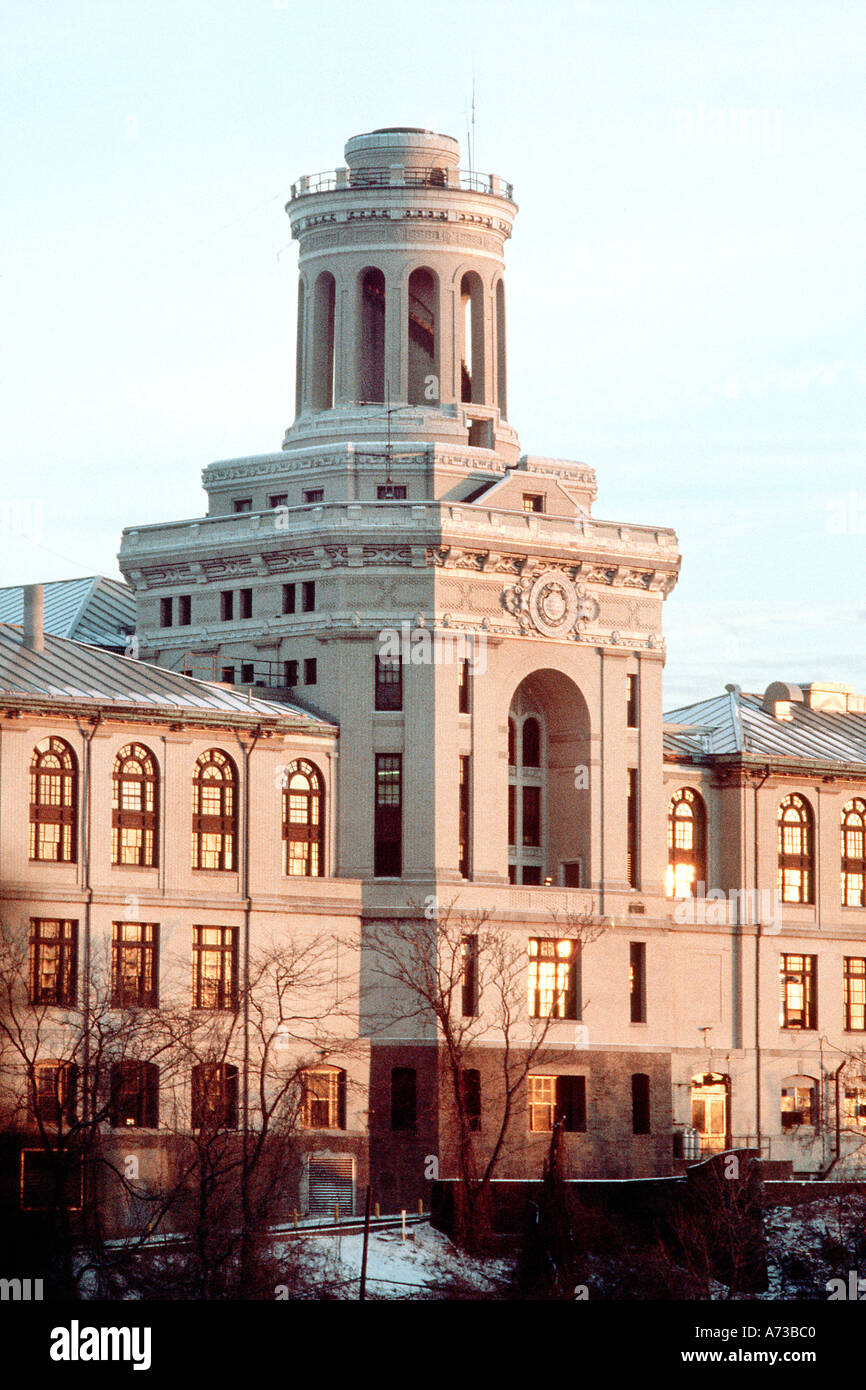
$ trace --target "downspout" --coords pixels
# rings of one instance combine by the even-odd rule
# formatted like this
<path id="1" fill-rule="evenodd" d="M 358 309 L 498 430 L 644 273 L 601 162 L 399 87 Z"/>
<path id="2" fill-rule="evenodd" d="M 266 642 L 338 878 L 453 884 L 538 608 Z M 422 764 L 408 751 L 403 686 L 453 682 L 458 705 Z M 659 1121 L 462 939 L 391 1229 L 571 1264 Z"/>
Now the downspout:
<path id="1" fill-rule="evenodd" d="M 84 960 L 83 964 L 84 986 L 83 994 L 84 1040 L 83 1071 L 85 1080 L 82 1111 L 82 1117 L 86 1126 L 90 1116 L 90 1045 L 89 1022 L 91 971 L 91 912 L 93 892 L 91 881 L 90 850 L 92 823 L 91 807 L 92 759 L 91 744 L 96 732 L 103 721 L 102 710 L 98 709 L 89 734 L 76 719 L 79 732 L 85 741 L 84 772 L 82 794 L 84 814 L 83 818 L 84 832 L 81 845 L 82 888 L 84 892 Z"/>
<path id="2" fill-rule="evenodd" d="M 763 925 L 759 920 L 756 925 L 755 968 L 755 1088 L 756 1146 L 760 1156 L 762 1149 L 762 1122 L 761 1099 L 762 1075 L 761 1064 L 760 1025 L 760 1000 L 761 996 L 760 953 Z M 753 784 L 753 877 L 757 903 L 760 903 L 758 884 L 758 793 L 770 776 L 772 770 L 767 766 L 760 781 Z M 756 917 L 761 916 L 758 910 Z"/>
<path id="3" fill-rule="evenodd" d="M 243 757 L 243 835 L 241 845 L 241 888 L 244 906 L 243 957 L 243 1064 L 242 1196 L 244 1227 L 246 1233 L 246 1208 L 248 1197 L 249 1095 L 249 974 L 251 905 L 249 862 L 250 840 L 250 757 L 261 735 L 261 724 L 254 731 L 251 742 L 241 741 Z"/>
<path id="4" fill-rule="evenodd" d="M 821 1180 L 826 1180 L 833 1169 L 841 1158 L 841 1118 L 840 1095 L 840 1075 L 848 1063 L 848 1058 L 844 1058 L 837 1068 L 834 1074 L 835 1096 L 835 1155 L 828 1167 L 821 1175 Z"/>
<path id="5" fill-rule="evenodd" d="M 606 876 L 605 853 L 605 799 L 604 790 L 605 786 L 604 771 L 604 719 L 605 699 L 604 684 L 605 668 L 604 653 L 600 651 L 599 745 L 600 749 L 599 766 L 599 916 L 605 916 L 605 880 Z"/>

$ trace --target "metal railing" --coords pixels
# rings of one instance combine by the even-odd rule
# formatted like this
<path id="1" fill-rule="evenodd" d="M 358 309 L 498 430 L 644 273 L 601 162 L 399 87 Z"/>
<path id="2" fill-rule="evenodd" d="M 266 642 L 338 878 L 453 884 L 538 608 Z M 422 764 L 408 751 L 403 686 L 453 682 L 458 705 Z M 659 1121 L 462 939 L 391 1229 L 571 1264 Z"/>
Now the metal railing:
<path id="1" fill-rule="evenodd" d="M 497 175 L 450 168 L 406 166 L 384 166 L 358 169 L 340 169 L 303 176 L 291 185 L 291 201 L 307 195 L 340 190 L 354 191 L 375 188 L 439 188 L 475 192 L 513 200 L 513 185 Z"/>

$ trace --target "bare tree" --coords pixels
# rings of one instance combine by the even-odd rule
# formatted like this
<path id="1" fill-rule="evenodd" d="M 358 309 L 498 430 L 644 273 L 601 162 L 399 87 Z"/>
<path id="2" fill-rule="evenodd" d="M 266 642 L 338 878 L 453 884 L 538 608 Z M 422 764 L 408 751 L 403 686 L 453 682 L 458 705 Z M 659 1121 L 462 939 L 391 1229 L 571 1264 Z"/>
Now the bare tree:
<path id="1" fill-rule="evenodd" d="M 471 1251 L 479 1248 L 489 1218 L 487 1211 L 493 1178 L 507 1148 L 512 1123 L 525 1082 L 546 1049 L 560 998 L 555 989 L 547 1016 L 530 1017 L 527 1005 L 527 952 L 525 938 L 492 921 L 491 911 L 457 911 L 454 902 L 430 909 L 410 900 L 412 918 L 388 920 L 372 932 L 375 968 L 388 999 L 386 1028 L 411 1019 L 422 1035 L 437 1042 L 443 1075 L 439 1095 L 446 1097 L 455 1132 L 456 1166 L 460 1181 L 459 1198 L 463 1203 L 461 1238 Z M 551 913 L 556 932 L 573 940 L 577 956 L 608 928 L 590 904 L 584 913 Z M 493 1059 L 495 1084 L 485 1095 L 486 1140 L 482 1146 L 476 1101 L 466 1080 L 471 1061 L 482 1056 Z M 473 997 L 471 1005 L 464 995 L 468 989 Z"/>

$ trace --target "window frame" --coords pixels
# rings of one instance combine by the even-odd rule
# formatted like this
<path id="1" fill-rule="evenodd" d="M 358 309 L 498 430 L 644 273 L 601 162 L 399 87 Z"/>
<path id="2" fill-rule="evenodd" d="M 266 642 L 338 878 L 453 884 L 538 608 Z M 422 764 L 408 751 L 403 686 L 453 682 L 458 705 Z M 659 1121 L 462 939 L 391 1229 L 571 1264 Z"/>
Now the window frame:
<path id="1" fill-rule="evenodd" d="M 667 820 L 667 858 L 665 891 L 668 898 L 683 899 L 689 896 L 697 896 L 699 884 L 707 884 L 707 819 L 706 804 L 700 792 L 689 786 L 682 786 L 672 794 L 668 803 Z M 687 879 L 682 869 L 691 870 L 691 877 Z M 688 808 L 689 815 L 681 813 L 681 808 Z M 686 882 L 689 888 L 688 894 L 683 890 Z"/>
<path id="2" fill-rule="evenodd" d="M 813 905 L 815 900 L 815 824 L 814 811 L 810 803 L 801 793 L 793 792 L 784 797 L 777 810 L 777 850 L 778 858 L 777 887 L 780 903 Z M 785 848 L 787 838 L 794 839 L 796 834 L 802 844 L 800 849 Z M 800 875 L 800 882 L 796 886 L 789 876 Z M 789 812 L 799 812 L 795 819 L 787 817 Z M 796 833 L 786 838 L 786 829 Z"/>
<path id="3" fill-rule="evenodd" d="M 285 768 L 282 802 L 283 874 L 288 877 L 323 877 L 325 873 L 325 811 L 326 803 L 324 779 L 319 767 L 307 759 L 296 759 Z M 306 817 L 303 821 L 291 818 L 293 796 L 304 798 L 307 808 Z M 308 784 L 306 788 L 292 790 L 291 781 L 296 776 L 306 777 Z M 292 845 L 304 845 L 309 849 L 306 855 L 292 855 Z M 304 872 L 291 872 L 291 864 L 305 862 L 308 866 Z"/>
<path id="4" fill-rule="evenodd" d="M 146 745 L 131 741 L 119 749 L 114 760 L 112 776 L 112 831 L 111 860 L 112 866 L 159 867 L 159 770 L 156 757 Z M 131 847 L 124 844 L 124 831 L 140 831 L 140 841 L 135 858 L 123 858 L 123 852 Z M 126 786 L 140 787 L 139 807 L 124 806 Z M 144 770 L 140 773 L 130 773 L 125 770 L 130 763 L 139 763 Z"/>
<path id="5" fill-rule="evenodd" d="M 159 925 L 155 923 L 120 921 L 112 923 L 112 954 L 111 1009 L 140 1008 L 154 1009 L 158 1007 L 159 986 Z M 126 990 L 122 982 L 131 976 L 139 981 L 136 991 Z M 124 973 L 124 957 L 129 957 L 136 966 L 135 972 Z M 127 938 L 123 932 L 137 927 L 139 934 L 137 938 Z"/>
<path id="6" fill-rule="evenodd" d="M 30 918 L 30 932 L 28 957 L 29 975 L 29 1003 L 35 1007 L 53 1007 L 72 1009 L 76 1008 L 78 993 L 78 921 L 73 919 L 43 918 Z M 52 951 L 57 953 L 56 969 L 52 972 L 56 978 L 55 988 L 49 992 L 56 997 L 44 997 L 39 980 L 44 973 L 43 956 Z M 42 929 L 50 924 L 60 929 L 57 935 L 43 934 Z"/>
<path id="7" fill-rule="evenodd" d="M 71 745 L 58 735 L 48 735 L 36 743 L 31 753 L 29 768 L 29 861 L 33 863 L 76 863 L 78 843 L 78 759 Z M 59 826 L 56 840 L 48 841 L 40 836 L 40 827 Z M 57 848 L 58 853 L 50 855 L 39 852 L 47 847 Z M 45 759 L 56 759 L 59 766 L 46 764 Z M 57 786 L 52 785 L 56 778 Z"/>
<path id="8" fill-rule="evenodd" d="M 794 952 L 781 952 L 780 957 L 780 1029 L 814 1032 L 817 1028 L 817 954 Z M 802 1007 L 791 1004 L 792 992 L 798 988 L 802 988 Z M 802 1015 L 802 1021 L 796 1021 L 796 1015 Z M 791 962 L 803 962 L 798 966 Z"/>
<path id="9" fill-rule="evenodd" d="M 196 1130 L 235 1130 L 239 1128 L 239 1079 L 237 1066 L 229 1063 L 202 1063 L 193 1066 L 191 1072 L 191 1129 Z M 214 1092 L 218 1089 L 220 1094 L 215 1097 Z M 206 1113 L 205 1107 L 210 1108 L 210 1114 Z M 213 1103 L 216 1099 L 219 1108 Z"/>
<path id="10" fill-rule="evenodd" d="M 841 863 L 841 906 L 846 907 L 866 907 L 866 801 L 856 796 L 843 806 L 840 815 Z M 856 887 L 850 880 L 860 880 Z M 856 815 L 860 823 L 852 821 Z M 859 849 L 856 843 L 859 838 Z"/>
<path id="11" fill-rule="evenodd" d="M 580 943 L 577 938 L 561 937 L 530 937 L 528 946 L 529 962 L 527 989 L 528 1018 L 577 1021 L 581 1018 L 580 979 Z M 550 964 L 544 970 L 542 962 L 553 962 L 552 983 L 546 984 L 542 981 L 551 974 Z M 544 1001 L 550 995 L 548 1012 Z M 567 953 L 562 950 L 564 946 L 570 947 Z"/>
<path id="12" fill-rule="evenodd" d="M 327 1065 L 303 1068 L 299 1073 L 301 1092 L 299 1112 L 299 1124 L 302 1129 L 319 1131 L 324 1130 L 346 1131 L 346 1073 L 343 1068 Z M 314 1088 L 311 1083 L 315 1077 L 320 1084 L 319 1089 L 326 1091 L 324 1095 L 313 1095 Z M 326 1115 L 326 1123 L 321 1123 L 314 1116 L 322 1113 Z M 314 1111 L 312 1106 L 327 1106 L 327 1111 Z"/>
<path id="13" fill-rule="evenodd" d="M 197 758 L 193 780 L 192 853 L 192 869 L 198 872 L 235 872 L 237 867 L 239 779 L 236 765 L 231 757 L 218 748 L 208 748 Z M 207 852 L 204 841 L 206 836 L 217 836 L 219 842 L 215 852 L 219 862 L 215 864 L 206 864 L 202 862 Z M 214 813 L 204 811 L 206 793 L 215 785 L 219 791 L 219 811 Z M 221 768 L 221 778 L 207 778 L 206 773 L 209 767 Z"/>
<path id="14" fill-rule="evenodd" d="M 193 980 L 192 1009 L 210 1013 L 222 1012 L 235 1013 L 238 1007 L 238 929 L 232 926 L 193 924 L 192 962 Z M 205 967 L 212 956 L 218 962 L 218 970 L 214 975 L 206 973 Z M 219 941 L 206 941 L 204 933 L 220 933 Z M 212 990 L 215 1002 L 207 1002 L 207 996 Z"/>

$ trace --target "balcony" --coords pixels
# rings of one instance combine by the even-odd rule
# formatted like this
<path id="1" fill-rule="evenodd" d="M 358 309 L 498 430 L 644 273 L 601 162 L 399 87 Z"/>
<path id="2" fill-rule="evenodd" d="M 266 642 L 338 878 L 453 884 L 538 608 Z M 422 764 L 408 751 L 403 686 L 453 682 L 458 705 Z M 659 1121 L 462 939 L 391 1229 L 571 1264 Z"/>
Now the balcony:
<path id="1" fill-rule="evenodd" d="M 291 202 L 308 195 L 340 191 L 366 191 L 372 189 L 403 188 L 418 188 L 451 190 L 478 193 L 513 201 L 513 185 L 497 175 L 450 168 L 393 165 L 355 169 L 343 168 L 300 177 L 291 187 Z"/>

